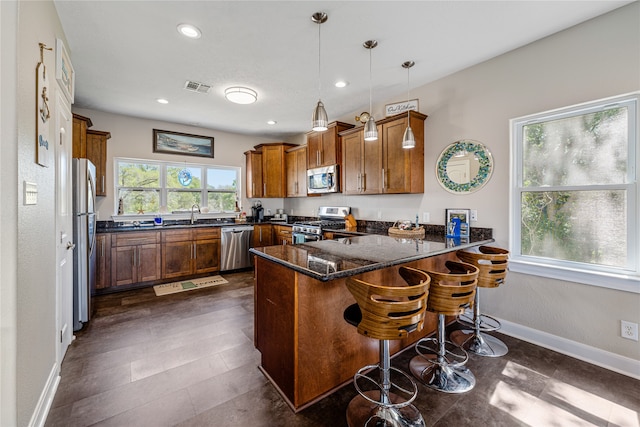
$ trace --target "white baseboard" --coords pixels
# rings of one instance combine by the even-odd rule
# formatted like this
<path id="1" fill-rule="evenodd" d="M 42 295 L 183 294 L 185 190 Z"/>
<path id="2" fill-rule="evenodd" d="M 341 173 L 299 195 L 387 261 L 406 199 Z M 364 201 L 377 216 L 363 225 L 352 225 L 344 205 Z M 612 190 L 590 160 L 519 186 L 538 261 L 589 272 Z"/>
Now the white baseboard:
<path id="1" fill-rule="evenodd" d="M 499 319 L 502 325 L 500 332 L 545 348 L 547 348 L 572 357 L 610 370 L 636 379 L 640 379 L 640 361 L 623 356 L 550 334 L 504 320 Z"/>
<path id="2" fill-rule="evenodd" d="M 55 364 L 54 365 L 51 370 L 44 388 L 41 394 L 28 426 L 31 427 L 44 427 L 48 414 L 53 402 L 60 380 L 59 369 L 59 365 Z"/>

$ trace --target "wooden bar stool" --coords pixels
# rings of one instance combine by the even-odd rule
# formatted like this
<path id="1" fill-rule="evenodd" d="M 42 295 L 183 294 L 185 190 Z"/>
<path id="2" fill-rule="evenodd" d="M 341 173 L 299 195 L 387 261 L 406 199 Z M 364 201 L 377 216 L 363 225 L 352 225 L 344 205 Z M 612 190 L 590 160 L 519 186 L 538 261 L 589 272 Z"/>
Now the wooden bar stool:
<path id="1" fill-rule="evenodd" d="M 378 365 L 368 365 L 358 370 L 354 377 L 354 384 L 358 394 L 350 402 L 347 409 L 347 420 L 349 427 L 372 426 L 380 427 L 425 426 L 424 421 L 418 409 L 411 404 L 417 396 L 418 387 L 410 375 L 390 366 L 389 341 L 402 339 L 413 331 L 419 331 L 423 328 L 426 303 L 430 281 L 429 275 L 419 270 L 400 266 L 399 273 L 409 286 L 383 286 L 371 284 L 355 278 L 348 278 L 345 283 L 357 302 L 345 310 L 344 317 L 347 322 L 357 327 L 358 333 L 367 337 L 379 340 L 380 361 Z"/>
<path id="2" fill-rule="evenodd" d="M 461 315 L 458 320 L 465 325 L 471 328 L 452 332 L 450 337 L 451 341 L 480 356 L 497 357 L 507 354 L 508 350 L 507 346 L 499 339 L 487 334 L 487 332 L 497 331 L 502 326 L 498 320 L 485 314 L 480 314 L 479 292 L 476 292 L 473 308 L 473 319 L 466 315 Z M 476 266 L 479 270 L 478 287 L 493 288 L 500 286 L 504 281 L 507 273 L 509 250 L 486 246 L 480 246 L 477 252 L 469 250 L 460 250 L 456 252 L 457 257 L 462 261 Z"/>
<path id="3" fill-rule="evenodd" d="M 455 316 L 459 315 L 472 304 L 477 286 L 478 268 L 472 265 L 448 260 L 445 265 L 449 272 L 425 271 L 432 278 L 427 303 L 427 310 L 438 315 L 438 323 L 437 338 L 424 338 L 418 341 L 415 346 L 418 355 L 413 357 L 409 364 L 411 373 L 425 385 L 440 391 L 450 393 L 461 393 L 471 390 L 475 385 L 475 378 L 471 371 L 464 366 L 468 358 L 468 353 L 461 347 L 445 339 L 445 316 Z"/>

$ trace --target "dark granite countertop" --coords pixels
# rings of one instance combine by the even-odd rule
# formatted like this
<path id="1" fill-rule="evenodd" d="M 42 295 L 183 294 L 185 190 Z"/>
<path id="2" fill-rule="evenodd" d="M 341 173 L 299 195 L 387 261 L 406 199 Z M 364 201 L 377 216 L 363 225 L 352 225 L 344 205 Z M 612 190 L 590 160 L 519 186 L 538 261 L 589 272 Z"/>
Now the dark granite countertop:
<path id="1" fill-rule="evenodd" d="M 380 234 L 371 234 L 327 240 L 295 245 L 280 245 L 249 249 L 251 253 L 282 265 L 319 280 L 324 281 L 351 276 L 442 254 L 457 250 L 490 243 L 494 241 L 491 237 L 461 239 L 445 238 L 444 233 L 437 235 L 428 235 L 423 239 L 398 238 Z"/>

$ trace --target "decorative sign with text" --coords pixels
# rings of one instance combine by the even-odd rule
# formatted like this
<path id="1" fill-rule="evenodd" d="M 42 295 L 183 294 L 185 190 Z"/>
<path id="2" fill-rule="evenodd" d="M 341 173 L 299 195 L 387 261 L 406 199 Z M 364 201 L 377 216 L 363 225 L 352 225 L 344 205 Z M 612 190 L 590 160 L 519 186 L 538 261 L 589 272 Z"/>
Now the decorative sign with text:
<path id="1" fill-rule="evenodd" d="M 407 101 L 391 104 L 387 104 L 385 107 L 385 117 L 393 116 L 401 113 L 405 113 L 410 110 L 418 111 L 419 106 L 418 99 L 415 99 Z"/>

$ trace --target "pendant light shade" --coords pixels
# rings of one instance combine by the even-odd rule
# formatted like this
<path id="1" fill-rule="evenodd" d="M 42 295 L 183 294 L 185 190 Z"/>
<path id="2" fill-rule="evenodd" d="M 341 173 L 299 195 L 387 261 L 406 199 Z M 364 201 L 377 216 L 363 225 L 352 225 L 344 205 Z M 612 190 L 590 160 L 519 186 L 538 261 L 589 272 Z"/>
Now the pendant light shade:
<path id="1" fill-rule="evenodd" d="M 371 50 L 377 46 L 377 41 L 373 40 L 369 40 L 364 42 L 363 46 L 369 50 L 370 61 L 370 109 L 369 107 L 370 116 L 364 127 L 364 141 L 373 141 L 378 139 L 378 135 L 377 126 L 375 120 L 373 116 L 372 107 L 372 59 Z"/>
<path id="2" fill-rule="evenodd" d="M 407 127 L 405 131 L 403 136 L 402 147 L 407 149 L 414 148 L 416 143 L 415 141 L 415 137 L 410 125 L 410 110 L 408 110 L 408 116 Z M 415 61 L 407 61 L 402 64 L 402 67 L 407 69 L 407 102 L 409 102 L 409 71 L 412 66 L 415 65 Z"/>
<path id="3" fill-rule="evenodd" d="M 313 131 L 324 131 L 328 129 L 328 117 L 324 105 L 320 99 L 321 89 L 321 48 L 320 25 L 328 20 L 328 15 L 323 12 L 317 12 L 312 15 L 311 20 L 317 24 L 318 24 L 318 95 L 319 99 L 312 115 L 312 127 Z"/>
<path id="4" fill-rule="evenodd" d="M 324 131 L 328 129 L 328 117 L 325 109 L 323 103 L 319 100 L 315 109 L 312 116 L 312 129 L 315 131 Z"/>

